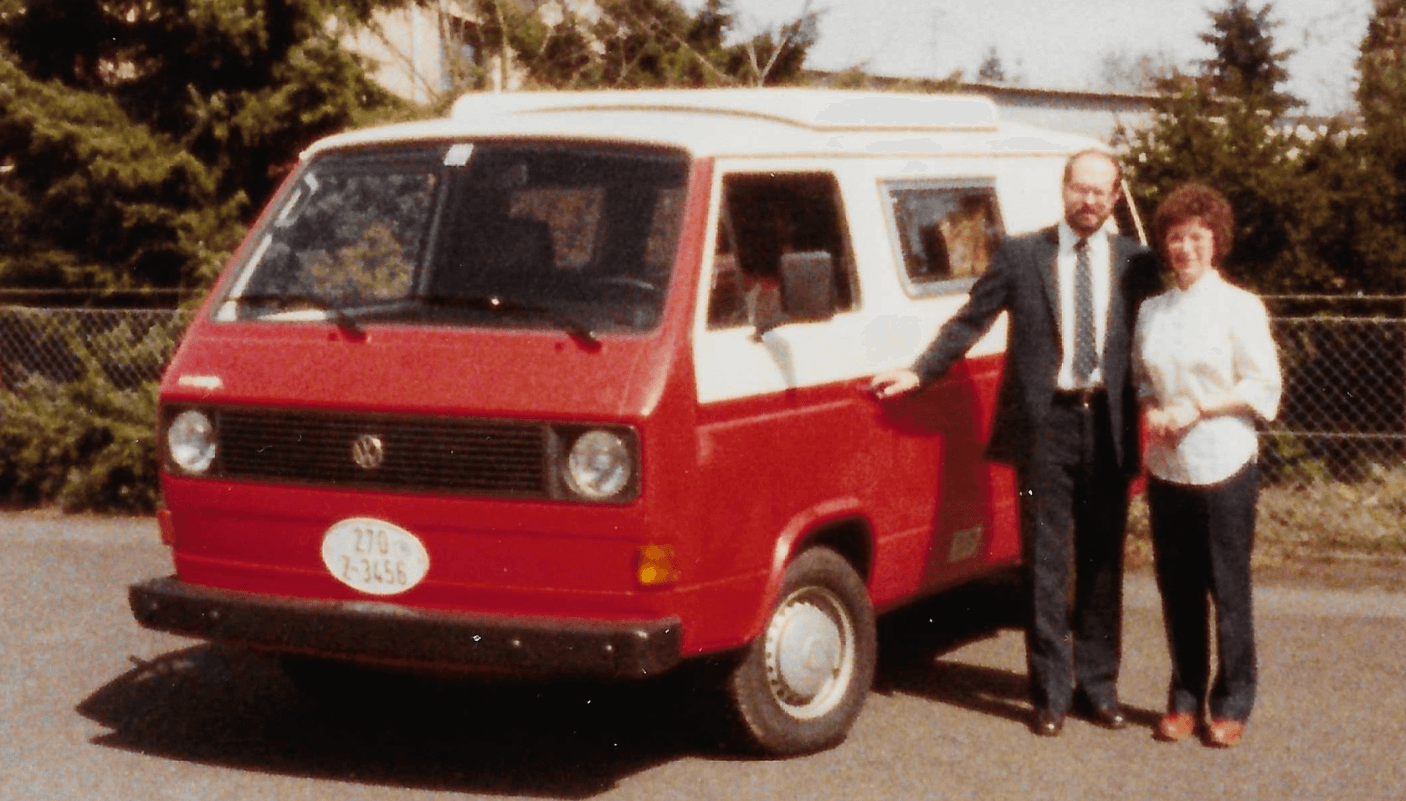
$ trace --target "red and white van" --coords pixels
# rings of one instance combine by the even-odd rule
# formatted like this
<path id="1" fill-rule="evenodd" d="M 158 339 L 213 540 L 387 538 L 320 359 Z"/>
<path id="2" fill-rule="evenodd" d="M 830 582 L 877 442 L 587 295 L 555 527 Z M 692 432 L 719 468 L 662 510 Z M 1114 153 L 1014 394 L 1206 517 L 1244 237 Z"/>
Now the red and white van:
<path id="1" fill-rule="evenodd" d="M 910 364 L 985 267 L 1000 237 L 1057 221 L 1063 160 L 1090 140 L 1002 123 L 983 97 L 795 90 L 706 90 L 465 96 L 448 119 L 354 132 L 315 143 L 259 220 L 187 332 L 161 384 L 162 534 L 174 552 L 175 575 L 133 585 L 130 605 L 144 626 L 288 655 L 290 664 L 356 662 L 394 667 L 623 678 L 656 675 L 704 654 L 731 658 L 724 689 L 744 733 L 763 750 L 784 755 L 840 741 L 860 711 L 876 666 L 874 615 L 1018 562 L 1014 481 L 1008 469 L 982 461 L 1005 340 L 1001 322 L 947 378 L 915 397 L 880 403 L 865 391 L 874 372 Z"/>

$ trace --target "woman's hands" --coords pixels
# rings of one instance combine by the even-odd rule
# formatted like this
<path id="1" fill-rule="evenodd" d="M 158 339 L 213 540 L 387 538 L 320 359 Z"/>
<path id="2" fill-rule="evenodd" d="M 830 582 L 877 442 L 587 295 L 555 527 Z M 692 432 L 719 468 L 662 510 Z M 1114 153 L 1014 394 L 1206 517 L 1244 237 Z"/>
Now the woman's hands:
<path id="1" fill-rule="evenodd" d="M 1149 436 L 1160 439 L 1177 439 L 1202 417 L 1200 407 L 1190 403 L 1178 403 L 1167 407 L 1145 406 L 1144 411 L 1144 418 Z"/>
<path id="2" fill-rule="evenodd" d="M 1251 406 L 1231 393 L 1215 393 L 1196 401 L 1182 401 L 1162 408 L 1148 403 L 1144 407 L 1144 418 L 1148 434 L 1155 438 L 1177 439 L 1198 421 L 1215 416 L 1253 413 Z"/>

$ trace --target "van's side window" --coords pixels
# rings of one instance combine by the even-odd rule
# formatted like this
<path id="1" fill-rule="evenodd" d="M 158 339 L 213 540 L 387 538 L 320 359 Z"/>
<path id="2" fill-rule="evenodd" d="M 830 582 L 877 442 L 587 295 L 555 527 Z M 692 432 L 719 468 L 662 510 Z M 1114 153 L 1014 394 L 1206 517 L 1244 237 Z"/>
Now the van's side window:
<path id="1" fill-rule="evenodd" d="M 1002 237 L 1002 228 L 994 191 L 990 186 L 939 184 L 894 184 L 886 187 L 886 194 L 902 253 L 906 276 L 912 287 L 926 291 L 944 289 L 943 284 L 974 278 L 984 272 Z"/>
<path id="2" fill-rule="evenodd" d="M 803 316 L 814 317 L 816 296 L 831 314 L 853 309 L 857 303 L 853 263 L 844 226 L 838 184 L 829 173 L 765 174 L 733 174 L 724 177 L 722 213 L 715 244 L 713 277 L 709 303 L 708 327 L 716 329 L 747 325 L 768 328 L 798 317 L 801 302 L 798 291 L 784 292 L 783 285 L 803 278 L 808 296 Z"/>

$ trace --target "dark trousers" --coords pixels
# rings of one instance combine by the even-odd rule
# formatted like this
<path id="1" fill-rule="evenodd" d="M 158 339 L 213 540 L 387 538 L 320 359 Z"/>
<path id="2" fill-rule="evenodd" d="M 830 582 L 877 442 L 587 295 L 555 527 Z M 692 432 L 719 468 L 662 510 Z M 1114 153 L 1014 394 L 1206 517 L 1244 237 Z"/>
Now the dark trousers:
<path id="1" fill-rule="evenodd" d="M 1031 700 L 1035 707 L 1061 714 L 1069 712 L 1076 695 L 1096 706 L 1116 705 L 1121 640 L 1123 550 L 1127 508 L 1127 478 L 1117 465 L 1105 398 L 1087 404 L 1056 395 L 1043 433 L 1039 434 L 1029 461 L 1019 469 L 1022 548 L 1029 598 L 1026 644 Z M 1069 605 L 1071 577 L 1073 607 Z"/>
<path id="2" fill-rule="evenodd" d="M 1160 588 L 1172 666 L 1168 710 L 1199 714 L 1207 703 L 1211 717 L 1247 721 L 1256 696 L 1257 664 L 1252 610 L 1250 565 L 1258 488 L 1258 468 L 1253 462 L 1230 478 L 1215 485 L 1189 486 L 1150 479 L 1147 492 L 1151 522 L 1157 583 Z M 1209 686 L 1210 660 L 1209 645 L 1210 605 L 1214 605 L 1219 666 L 1214 686 Z"/>

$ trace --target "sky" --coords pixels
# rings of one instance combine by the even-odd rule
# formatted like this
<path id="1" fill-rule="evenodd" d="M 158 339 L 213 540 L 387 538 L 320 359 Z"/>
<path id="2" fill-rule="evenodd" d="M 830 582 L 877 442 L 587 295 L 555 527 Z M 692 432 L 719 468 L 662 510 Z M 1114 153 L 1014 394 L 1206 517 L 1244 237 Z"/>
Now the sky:
<path id="1" fill-rule="evenodd" d="M 808 0 L 732 0 L 743 33 L 762 31 L 794 18 L 805 8 L 822 11 L 818 41 L 809 54 L 806 67 L 834 71 L 862 65 L 868 73 L 898 77 L 945 77 L 960 69 L 972 81 L 993 46 L 1008 78 L 1021 85 L 1054 89 L 1097 89 L 1105 57 L 1121 53 L 1130 61 L 1146 53 L 1162 53 L 1188 71 L 1213 53 L 1197 36 L 1211 30 L 1209 10 L 1225 8 L 1226 0 Z M 1273 0 L 1271 18 L 1283 23 L 1273 31 L 1276 47 L 1295 51 L 1286 64 L 1291 77 L 1287 90 L 1309 103 L 1309 113 L 1332 114 L 1353 107 L 1354 65 L 1371 10 L 1373 0 Z M 703 0 L 685 0 L 684 6 L 695 11 Z M 1258 11 L 1264 0 L 1250 0 L 1250 7 Z"/>

